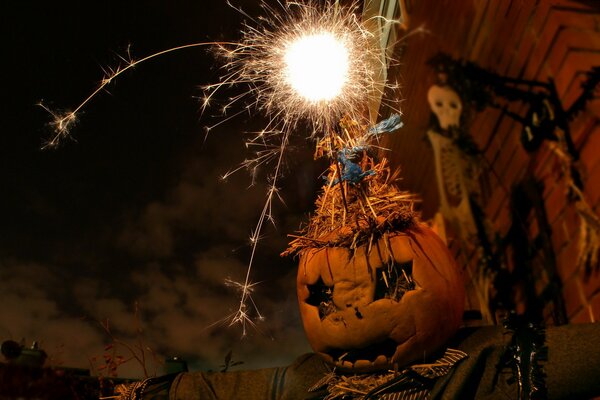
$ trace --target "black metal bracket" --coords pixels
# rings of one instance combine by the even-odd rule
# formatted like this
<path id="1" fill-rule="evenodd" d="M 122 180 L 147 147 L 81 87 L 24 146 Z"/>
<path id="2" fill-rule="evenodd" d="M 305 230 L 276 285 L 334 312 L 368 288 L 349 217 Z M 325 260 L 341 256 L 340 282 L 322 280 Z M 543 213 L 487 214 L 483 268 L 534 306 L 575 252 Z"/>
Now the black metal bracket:
<path id="1" fill-rule="evenodd" d="M 520 123 L 523 127 L 520 138 L 524 149 L 528 152 L 535 152 L 545 140 L 555 141 L 562 140 L 556 133 L 558 128 L 562 131 L 566 146 L 566 149 L 573 161 L 579 160 L 579 154 L 572 140 L 569 129 L 569 122 L 585 108 L 587 102 L 594 99 L 594 93 L 600 81 L 600 66 L 595 67 L 587 73 L 587 78 L 582 84 L 582 93 L 569 109 L 565 110 L 560 100 L 553 79 L 543 82 L 502 76 L 480 67 L 474 63 L 454 58 L 444 53 L 439 53 L 427 62 L 437 73 L 438 85 L 448 85 L 454 89 L 465 103 L 471 105 L 478 112 L 489 106 L 501 109 L 505 115 Z M 510 102 L 519 102 L 525 105 L 527 109 L 525 117 L 510 111 L 507 107 L 497 103 L 498 97 Z"/>

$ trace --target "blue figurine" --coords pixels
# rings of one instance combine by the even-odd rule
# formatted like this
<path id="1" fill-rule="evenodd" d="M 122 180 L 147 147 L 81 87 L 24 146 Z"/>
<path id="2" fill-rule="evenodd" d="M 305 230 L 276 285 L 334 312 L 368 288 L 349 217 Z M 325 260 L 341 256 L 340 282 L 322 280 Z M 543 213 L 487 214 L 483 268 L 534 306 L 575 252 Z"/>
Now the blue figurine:
<path id="1" fill-rule="evenodd" d="M 338 152 L 337 160 L 342 164 L 341 179 L 337 178 L 332 182 L 333 186 L 341 181 L 346 181 L 354 185 L 358 184 L 366 177 L 375 174 L 374 170 L 363 171 L 359 165 L 351 160 L 354 155 L 367 149 L 363 146 L 357 146 L 352 148 L 345 148 Z"/>
<path id="2" fill-rule="evenodd" d="M 378 123 L 369 129 L 368 134 L 374 136 L 378 136 L 383 133 L 387 133 L 392 132 L 402 127 L 403 123 L 399 114 L 395 113 L 388 118 Z"/>
<path id="3" fill-rule="evenodd" d="M 354 185 L 358 184 L 366 177 L 375 174 L 375 171 L 371 170 L 363 171 L 361 167 L 356 163 L 351 160 L 361 152 L 368 150 L 369 146 L 355 146 L 350 148 L 343 148 L 338 152 L 337 159 L 342 165 L 341 178 L 337 178 L 332 182 L 333 186 L 341 181 L 346 181 Z M 388 118 L 378 123 L 369 129 L 365 136 L 367 139 L 371 136 L 377 137 L 384 133 L 389 133 L 402 127 L 403 123 L 399 114 L 395 113 Z"/>

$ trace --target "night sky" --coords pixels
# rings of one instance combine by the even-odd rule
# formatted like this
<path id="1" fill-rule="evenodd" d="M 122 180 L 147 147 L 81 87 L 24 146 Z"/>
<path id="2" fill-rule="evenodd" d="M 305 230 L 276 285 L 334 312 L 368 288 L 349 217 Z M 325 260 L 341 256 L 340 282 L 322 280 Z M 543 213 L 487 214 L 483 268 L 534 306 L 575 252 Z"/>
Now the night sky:
<path id="1" fill-rule="evenodd" d="M 108 318 L 117 337 L 130 341 L 136 325 L 132 314 L 136 301 L 141 305 L 145 342 L 162 357 L 178 355 L 187 359 L 193 369 L 218 369 L 228 351 L 247 368 L 286 365 L 308 349 L 296 305 L 294 260 L 279 258 L 287 243 L 286 234 L 294 232 L 311 208 L 322 166 L 311 161 L 311 146 L 300 133 L 289 153 L 280 189 L 285 203 L 275 202 L 276 227 L 267 228 L 254 266 L 253 281 L 261 281 L 254 296 L 266 320 L 242 340 L 240 327 L 206 329 L 209 325 L 237 309 L 239 295 L 222 285 L 225 278 L 243 281 L 249 256 L 249 236 L 264 203 L 267 171 L 262 171 L 255 186 L 244 171 L 223 182 L 218 177 L 248 157 L 243 134 L 265 125 L 261 115 L 242 115 L 214 130 L 204 141 L 204 126 L 219 122 L 216 109 L 201 115 L 197 96 L 202 95 L 199 86 L 219 79 L 219 60 L 207 49 L 184 50 L 141 65 L 123 75 L 85 109 L 73 133 L 74 139 L 53 150 L 39 150 L 45 138 L 50 136 L 49 115 L 35 104 L 42 100 L 52 108 L 72 108 L 88 94 L 103 77 L 102 68 L 119 66 L 118 54 L 125 54 L 128 44 L 135 59 L 179 44 L 239 38 L 242 17 L 222 0 L 168 1 L 112 1 L 90 2 L 57 0 L 52 2 L 4 2 L 2 8 L 3 66 L 0 189 L 0 340 L 39 341 L 54 363 L 77 367 L 89 367 L 88 358 L 101 355 L 108 339 L 95 321 Z M 236 0 L 250 14 L 260 13 L 255 1 Z M 139 373 L 134 364 L 121 369 L 125 376 Z"/>

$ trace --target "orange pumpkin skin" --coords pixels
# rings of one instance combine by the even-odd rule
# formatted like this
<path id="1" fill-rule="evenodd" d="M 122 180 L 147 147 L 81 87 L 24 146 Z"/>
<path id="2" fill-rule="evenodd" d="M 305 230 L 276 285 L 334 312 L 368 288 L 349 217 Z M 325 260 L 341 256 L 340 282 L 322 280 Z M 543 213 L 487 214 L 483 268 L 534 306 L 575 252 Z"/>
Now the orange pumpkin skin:
<path id="1" fill-rule="evenodd" d="M 297 292 L 302 320 L 308 340 L 314 351 L 342 370 L 365 372 L 405 365 L 424 358 L 440 350 L 461 325 L 464 305 L 464 287 L 461 273 L 446 246 L 436 234 L 424 224 L 418 224 L 403 232 L 392 232 L 380 238 L 372 247 L 368 255 L 366 246 L 359 247 L 354 251 L 344 247 L 309 248 L 302 252 L 297 277 Z M 391 261 L 395 265 L 412 263 L 412 277 L 415 288 L 406 292 L 398 301 L 390 298 L 375 298 L 377 269 L 387 267 Z M 307 302 L 312 293 L 310 288 L 321 282 L 332 290 L 332 300 L 336 309 L 325 316 L 320 316 L 318 307 Z M 340 357 L 345 353 L 356 356 Z"/>

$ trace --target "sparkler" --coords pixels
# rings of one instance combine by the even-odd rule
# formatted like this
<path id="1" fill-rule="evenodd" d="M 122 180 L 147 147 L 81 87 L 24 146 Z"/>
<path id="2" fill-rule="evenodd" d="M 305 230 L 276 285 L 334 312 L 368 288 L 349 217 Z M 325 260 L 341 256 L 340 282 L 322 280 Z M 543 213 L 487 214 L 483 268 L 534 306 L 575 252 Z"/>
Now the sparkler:
<path id="1" fill-rule="evenodd" d="M 109 72 L 93 92 L 71 111 L 59 114 L 42 105 L 52 115 L 54 134 L 45 146 L 53 147 L 69 136 L 69 130 L 77 119 L 77 113 L 119 75 L 141 63 L 171 52 L 195 47 L 214 46 L 224 58 L 223 75 L 219 82 L 205 86 L 201 107 L 202 111 L 211 106 L 218 93 L 232 86 L 245 86 L 246 90 L 228 101 L 222 108 L 223 118 L 216 124 L 207 128 L 207 133 L 216 126 L 244 112 L 261 111 L 268 119 L 267 126 L 247 140 L 247 146 L 257 148 L 256 158 L 244 161 L 240 166 L 225 174 L 223 178 L 241 169 L 248 169 L 254 177 L 259 166 L 273 164 L 265 202 L 255 227 L 250 236 L 251 252 L 244 282 L 227 281 L 226 285 L 235 287 L 240 293 L 239 309 L 227 317 L 231 325 L 239 323 L 245 336 L 247 325 L 254 325 L 253 318 L 263 319 L 251 295 L 254 285 L 250 279 L 257 249 L 265 222 L 273 222 L 272 201 L 278 194 L 278 181 L 286 149 L 292 132 L 301 129 L 308 129 L 308 135 L 319 139 L 321 152 L 333 158 L 337 122 L 344 116 L 367 125 L 366 107 L 371 97 L 380 97 L 390 86 L 377 81 L 377 73 L 382 64 L 378 41 L 357 16 L 358 6 L 342 7 L 334 0 L 307 0 L 302 2 L 290 1 L 284 3 L 279 0 L 274 7 L 262 2 L 265 15 L 256 20 L 238 8 L 249 20 L 243 28 L 240 42 L 205 42 L 186 45 L 162 51 L 136 61 L 129 56 L 123 58 L 125 66 Z M 227 116 L 228 109 L 238 107 L 239 112 Z"/>

